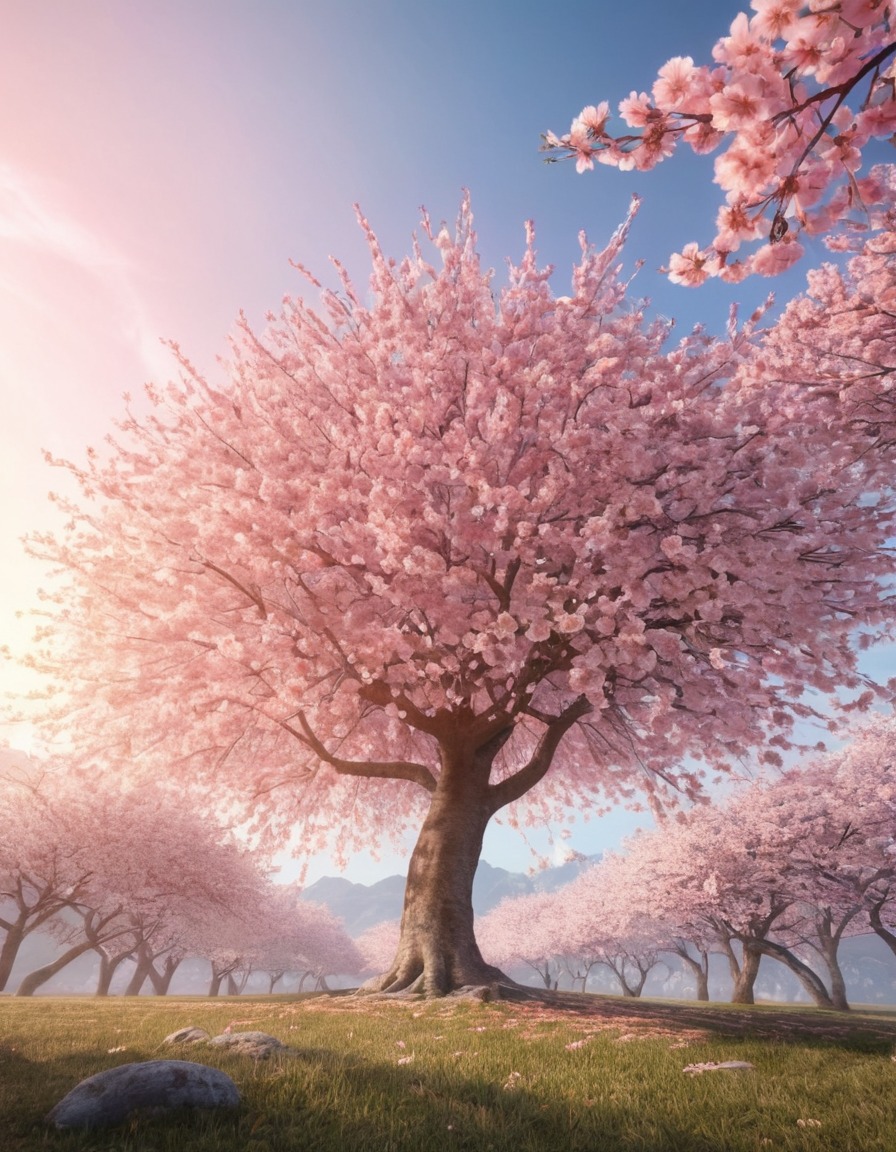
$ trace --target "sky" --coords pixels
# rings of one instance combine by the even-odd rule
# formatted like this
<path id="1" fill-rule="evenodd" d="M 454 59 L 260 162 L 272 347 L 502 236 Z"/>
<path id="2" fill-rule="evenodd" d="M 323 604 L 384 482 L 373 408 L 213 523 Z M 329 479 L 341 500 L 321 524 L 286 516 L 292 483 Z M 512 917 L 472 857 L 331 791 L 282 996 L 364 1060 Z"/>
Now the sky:
<path id="1" fill-rule="evenodd" d="M 455 219 L 463 188 L 470 189 L 481 251 L 500 279 L 506 258 L 522 254 L 525 220 L 534 219 L 540 257 L 556 266 L 555 290 L 562 291 L 578 253 L 578 231 L 601 244 L 620 222 L 635 191 L 643 201 L 625 256 L 628 267 L 644 262 L 633 289 L 686 330 L 699 321 L 718 332 L 736 299 L 747 316 L 773 286 L 782 301 L 800 289 L 804 270 L 775 280 L 687 289 L 668 284 L 657 268 L 688 240 L 709 241 L 719 193 L 711 181 L 711 158 L 682 153 L 652 173 L 576 172 L 572 164 L 546 165 L 538 147 L 542 131 L 564 131 L 583 105 L 649 88 L 658 67 L 674 54 L 704 60 L 742 6 L 739 0 L 643 0 L 638 4 L 543 0 L 161 0 L 141 5 L 108 0 L 6 0 L 0 49 L 0 638 L 16 654 L 27 652 L 33 623 L 16 615 L 34 606 L 43 573 L 18 542 L 28 532 L 52 529 L 59 515 L 46 493 L 66 491 L 64 473 L 45 464 L 43 452 L 80 462 L 87 445 L 100 445 L 123 410 L 123 396 L 175 375 L 165 341 L 177 341 L 195 364 L 213 377 L 240 308 L 258 328 L 286 295 L 305 290 L 289 260 L 299 261 L 327 283 L 335 283 L 327 258 L 337 255 L 360 285 L 367 278 L 366 251 L 352 206 L 358 202 L 390 254 L 406 254 L 424 204 L 434 221 Z M 641 818 L 619 812 L 556 840 L 558 858 L 568 847 L 591 854 L 616 846 Z M 483 854 L 490 863 L 519 870 L 533 865 L 533 856 L 516 832 L 490 831 Z M 369 882 L 400 869 L 389 856 L 381 862 L 354 861 L 346 875 Z M 24 672 L 0 664 L 0 692 L 28 685 Z M 543 832 L 530 838 L 541 853 L 555 851 Z M 8 729 L 5 738 L 22 746 L 28 732 Z M 309 878 L 334 869 L 316 861 Z"/>

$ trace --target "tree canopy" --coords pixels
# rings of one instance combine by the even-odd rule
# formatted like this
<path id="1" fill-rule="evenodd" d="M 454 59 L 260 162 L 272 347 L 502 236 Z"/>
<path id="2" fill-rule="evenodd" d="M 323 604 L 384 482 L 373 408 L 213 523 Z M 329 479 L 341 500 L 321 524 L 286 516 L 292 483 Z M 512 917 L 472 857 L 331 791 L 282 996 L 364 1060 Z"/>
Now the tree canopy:
<path id="1" fill-rule="evenodd" d="M 242 322 L 222 383 L 207 382 L 181 354 L 179 380 L 149 389 L 152 411 L 127 415 L 106 450 L 69 467 L 84 491 L 64 533 L 32 538 L 30 548 L 57 568 L 35 665 L 49 677 L 45 729 L 74 741 L 78 761 L 195 782 L 247 809 L 270 842 L 296 835 L 304 848 L 368 846 L 386 832 L 401 833 L 427 814 L 409 877 L 402 959 L 383 986 L 443 988 L 494 977 L 474 947 L 469 890 L 485 827 L 492 814 L 531 793 L 539 813 L 655 792 L 696 794 L 701 766 L 722 769 L 760 743 L 772 760 L 793 742 L 794 723 L 817 713 L 806 692 L 841 693 L 847 703 L 866 687 L 853 641 L 857 627 L 888 630 L 893 620 L 887 591 L 894 520 L 890 447 L 847 400 L 834 407 L 814 389 L 764 366 L 758 316 L 719 339 L 698 331 L 677 341 L 628 294 L 619 263 L 629 220 L 602 251 L 584 241 L 569 295 L 555 296 L 529 230 L 526 250 L 500 290 L 480 264 L 468 199 L 454 231 L 423 225 L 436 262 L 418 244 L 402 262 L 386 257 L 363 217 L 374 270 L 366 297 L 342 273 L 341 292 L 324 291 L 322 313 L 295 298 L 260 337 Z M 889 369 L 862 386 L 886 393 Z M 840 319 L 828 316 L 832 343 Z"/>

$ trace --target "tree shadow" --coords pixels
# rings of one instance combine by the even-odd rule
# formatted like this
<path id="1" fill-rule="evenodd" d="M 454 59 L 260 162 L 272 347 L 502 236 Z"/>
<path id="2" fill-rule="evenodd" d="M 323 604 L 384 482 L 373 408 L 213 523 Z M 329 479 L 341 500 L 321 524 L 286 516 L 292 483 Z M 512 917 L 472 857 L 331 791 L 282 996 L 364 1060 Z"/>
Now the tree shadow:
<path id="1" fill-rule="evenodd" d="M 896 1041 L 896 1015 L 885 1010 L 843 1012 L 798 1006 L 783 1007 L 768 1004 L 736 1005 L 728 1003 L 685 1001 L 668 1001 L 563 992 L 549 992 L 538 996 L 538 1002 L 558 1013 L 558 1019 L 570 1017 L 619 1022 L 622 1027 L 662 1028 L 672 1033 L 677 1029 L 696 1029 L 721 1038 L 772 1040 L 781 1043 L 805 1044 L 822 1042 L 854 1051 L 883 1053 L 891 1050 Z"/>

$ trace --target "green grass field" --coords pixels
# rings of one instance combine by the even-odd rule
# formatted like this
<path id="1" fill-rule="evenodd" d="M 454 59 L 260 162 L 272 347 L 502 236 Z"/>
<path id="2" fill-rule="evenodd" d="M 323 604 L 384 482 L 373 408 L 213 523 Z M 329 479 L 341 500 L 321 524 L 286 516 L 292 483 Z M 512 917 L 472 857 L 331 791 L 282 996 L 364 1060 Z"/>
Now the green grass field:
<path id="1" fill-rule="evenodd" d="M 573 1152 L 744 1152 L 763 1149 L 829 1152 L 895 1152 L 896 1143 L 896 1016 L 882 1012 L 827 1013 L 760 1006 L 750 1009 L 599 997 L 569 997 L 563 1006 L 455 1001 L 395 1002 L 335 997 L 152 998 L 99 1000 L 82 998 L 0 999 L 0 1149 L 4 1152 L 44 1149 L 176 1152 L 255 1152 L 305 1149 L 326 1152 Z M 233 1114 L 184 1114 L 163 1120 L 138 1119 L 121 1128 L 89 1133 L 57 1133 L 42 1122 L 47 1111 L 81 1079 L 118 1064 L 164 1057 L 193 1060 L 220 1067 L 235 1078 L 243 1105 Z M 192 1023 L 214 1034 L 224 1029 L 267 1031 L 290 1046 L 291 1053 L 260 1061 L 201 1048 L 159 1048 L 165 1035 Z M 687 1073 L 688 1064 L 748 1060 L 754 1070 Z"/>

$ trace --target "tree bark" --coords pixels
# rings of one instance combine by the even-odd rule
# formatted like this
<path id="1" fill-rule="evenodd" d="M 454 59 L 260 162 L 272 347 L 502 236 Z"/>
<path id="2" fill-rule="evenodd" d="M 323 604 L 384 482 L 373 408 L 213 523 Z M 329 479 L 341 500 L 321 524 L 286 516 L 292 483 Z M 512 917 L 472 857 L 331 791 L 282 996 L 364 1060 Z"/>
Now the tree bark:
<path id="1" fill-rule="evenodd" d="M 16 992 L 15 996 L 30 996 L 42 985 L 80 956 L 93 949 L 94 945 L 91 941 L 83 941 L 64 952 L 51 963 L 33 971 L 23 979 Z"/>
<path id="2" fill-rule="evenodd" d="M 0 948 L 0 991 L 4 990 L 9 980 L 20 947 L 25 935 L 25 929 L 17 922 L 13 922 L 6 929 L 6 935 Z"/>
<path id="3" fill-rule="evenodd" d="M 138 996 L 150 974 L 151 963 L 146 956 L 138 952 L 138 956 L 137 965 L 127 986 L 124 993 L 125 996 Z"/>
<path id="4" fill-rule="evenodd" d="M 128 958 L 128 953 L 110 957 L 98 948 L 98 953 L 100 957 L 100 967 L 96 995 L 103 997 L 108 995 L 115 973 L 123 961 Z"/>
<path id="5" fill-rule="evenodd" d="M 821 978 L 806 964 L 787 948 L 773 941 L 765 940 L 758 945 L 763 953 L 776 959 L 792 971 L 817 1006 L 824 1008 L 835 1008 L 830 995 Z"/>
<path id="6" fill-rule="evenodd" d="M 821 957 L 828 971 L 830 986 L 830 998 L 835 1009 L 842 1011 L 849 1011 L 845 980 L 839 961 L 839 946 L 846 929 L 859 912 L 861 908 L 857 905 L 840 916 L 835 929 L 833 912 L 829 909 L 824 909 L 816 917 L 815 924 L 818 943 L 814 946 Z"/>
<path id="7" fill-rule="evenodd" d="M 755 941 L 743 941 L 743 954 L 741 962 L 738 967 L 731 999 L 731 1003 L 740 1004 L 754 1004 L 754 987 L 759 971 L 762 954 Z M 729 965 L 734 959 L 733 949 L 729 954 Z"/>
<path id="8" fill-rule="evenodd" d="M 422 785 L 431 796 L 430 805 L 409 865 L 398 951 L 389 971 L 363 985 L 361 991 L 441 996 L 468 986 L 494 985 L 518 996 L 528 993 L 496 967 L 485 963 L 478 947 L 473 928 L 472 885 L 488 820 L 500 809 L 523 796 L 544 778 L 564 734 L 592 708 L 586 697 L 579 697 L 556 716 L 543 716 L 533 709 L 529 710 L 545 727 L 527 763 L 493 784 L 489 780 L 494 759 L 514 731 L 517 716 L 505 713 L 459 714 L 420 727 L 438 742 L 440 765 L 438 778 L 421 764 L 357 764 L 330 756 L 305 724 L 304 740 L 327 762 L 343 773 L 406 779 Z"/>
<path id="9" fill-rule="evenodd" d="M 700 956 L 699 961 L 691 956 L 684 941 L 677 941 L 672 948 L 673 953 L 686 963 L 694 976 L 696 984 L 696 1001 L 709 1002 L 708 984 L 709 954 L 705 949 L 698 949 Z"/>
<path id="10" fill-rule="evenodd" d="M 422 993 L 428 996 L 440 996 L 465 986 L 513 983 L 501 970 L 484 962 L 475 938 L 472 889 L 486 826 L 496 808 L 487 782 L 492 761 L 507 735 L 503 734 L 464 756 L 464 749 L 442 746 L 442 770 L 409 864 L 398 951 L 389 971 L 361 986 L 363 991 Z"/>
<path id="11" fill-rule="evenodd" d="M 883 906 L 883 901 L 870 907 L 869 914 L 869 922 L 872 929 L 884 942 L 891 951 L 896 955 L 896 935 L 883 925 L 881 915 L 881 910 Z"/>
<path id="12" fill-rule="evenodd" d="M 163 970 L 159 972 L 151 961 L 149 968 L 149 977 L 153 987 L 154 994 L 160 996 L 167 995 L 174 975 L 182 960 L 169 955 L 165 958 Z"/>

